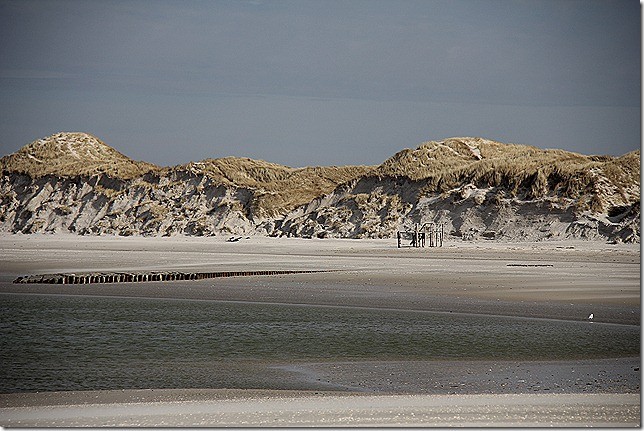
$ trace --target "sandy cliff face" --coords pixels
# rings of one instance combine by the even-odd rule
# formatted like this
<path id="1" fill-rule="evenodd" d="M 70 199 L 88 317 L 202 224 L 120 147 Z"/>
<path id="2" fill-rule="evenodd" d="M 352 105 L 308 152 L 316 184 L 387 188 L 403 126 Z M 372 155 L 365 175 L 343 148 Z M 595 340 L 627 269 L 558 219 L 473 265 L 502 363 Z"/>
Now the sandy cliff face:
<path id="1" fill-rule="evenodd" d="M 452 138 L 444 141 L 424 143 L 415 150 L 404 149 L 366 175 L 344 184 L 329 195 L 317 199 L 306 207 L 287 215 L 280 227 L 282 231 L 295 235 L 369 237 L 392 237 L 402 225 L 411 230 L 414 223 L 436 222 L 444 224 L 445 230 L 452 236 L 467 240 L 482 239 L 533 240 L 576 238 L 599 239 L 631 242 L 639 240 L 640 206 L 640 164 L 639 151 L 617 158 L 602 156 L 586 156 L 559 150 L 543 150 L 528 146 L 503 144 L 478 138 Z"/>
<path id="2" fill-rule="evenodd" d="M 295 168 L 244 158 L 209 159 L 184 165 L 163 168 L 144 162 L 135 162 L 90 135 L 79 133 L 61 133 L 31 143 L 16 153 L 0 159 L 0 230 L 11 232 L 74 232 L 80 234 L 157 235 L 244 235 L 255 234 L 277 236 L 375 238 L 394 237 L 399 229 L 411 228 L 414 223 L 443 222 L 446 234 L 457 240 L 491 239 L 524 240 L 579 238 L 639 242 L 640 210 L 640 164 L 639 151 L 618 158 L 588 156 L 557 150 L 545 150 L 519 145 L 510 145 L 477 138 L 457 138 L 425 143 L 416 148 L 401 151 L 379 166 L 313 167 Z"/>

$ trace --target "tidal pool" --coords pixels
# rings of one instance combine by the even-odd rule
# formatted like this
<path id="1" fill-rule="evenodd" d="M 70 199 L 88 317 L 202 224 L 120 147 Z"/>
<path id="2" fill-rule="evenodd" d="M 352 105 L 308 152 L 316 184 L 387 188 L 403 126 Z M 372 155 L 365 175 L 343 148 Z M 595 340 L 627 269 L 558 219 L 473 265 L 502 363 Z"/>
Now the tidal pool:
<path id="1" fill-rule="evenodd" d="M 0 298 L 0 392 L 178 387 L 208 387 L 202 376 L 217 372 L 217 364 L 239 364 L 240 375 L 247 362 L 294 363 L 308 361 L 473 359 L 500 359 L 519 360 L 601 358 L 640 355 L 640 326 L 526 318 L 324 306 L 185 300 L 77 296 L 2 294 Z M 238 384 L 233 380 L 228 384 L 244 387 L 242 375 Z"/>

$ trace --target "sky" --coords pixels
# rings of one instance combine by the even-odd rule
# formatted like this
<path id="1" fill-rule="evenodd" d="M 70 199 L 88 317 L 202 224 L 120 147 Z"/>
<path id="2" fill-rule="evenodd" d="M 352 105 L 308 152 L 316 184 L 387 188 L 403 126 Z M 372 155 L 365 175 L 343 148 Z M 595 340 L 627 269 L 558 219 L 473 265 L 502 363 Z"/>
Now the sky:
<path id="1" fill-rule="evenodd" d="M 423 142 L 457 136 L 476 136 L 503 142 L 564 149 L 585 154 L 620 155 L 641 147 L 641 6 L 638 0 L 213 0 L 99 0 L 0 0 L 0 155 L 10 154 L 32 141 L 60 131 L 89 132 L 131 158 L 166 166 L 225 156 L 249 157 L 292 166 L 378 164 L 404 148 L 415 148 Z"/>

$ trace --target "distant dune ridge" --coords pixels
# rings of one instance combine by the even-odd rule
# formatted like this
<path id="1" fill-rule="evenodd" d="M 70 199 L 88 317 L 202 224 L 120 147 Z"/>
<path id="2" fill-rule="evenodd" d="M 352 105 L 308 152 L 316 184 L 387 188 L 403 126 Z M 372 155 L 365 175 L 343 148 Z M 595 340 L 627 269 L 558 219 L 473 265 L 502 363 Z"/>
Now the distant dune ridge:
<path id="1" fill-rule="evenodd" d="M 0 231 L 19 233 L 71 232 L 83 235 L 254 235 L 316 237 L 379 238 L 395 237 L 397 230 L 410 228 L 414 222 L 443 222 L 447 239 L 523 241 L 576 238 L 623 242 L 640 242 L 640 154 L 638 150 L 619 157 L 582 155 L 561 150 L 544 150 L 526 145 L 505 144 L 485 139 L 462 137 L 422 143 L 418 148 L 402 150 L 378 166 L 345 166 L 293 168 L 263 161 L 234 157 L 211 159 L 170 167 L 134 161 L 89 134 L 63 132 L 32 142 L 15 153 L 0 158 Z"/>

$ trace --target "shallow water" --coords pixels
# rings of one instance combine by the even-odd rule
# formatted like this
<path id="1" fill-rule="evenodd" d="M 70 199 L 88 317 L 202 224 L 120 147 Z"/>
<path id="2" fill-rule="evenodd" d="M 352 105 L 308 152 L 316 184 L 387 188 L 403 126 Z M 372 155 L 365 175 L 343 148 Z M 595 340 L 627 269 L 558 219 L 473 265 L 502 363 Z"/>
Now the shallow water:
<path id="1" fill-rule="evenodd" d="M 208 387 L 208 375 L 216 373 L 221 363 L 229 371 L 237 366 L 239 377 L 226 380 L 225 387 L 244 387 L 243 371 L 245 364 L 255 362 L 283 363 L 332 360 L 421 360 L 450 358 L 469 359 L 563 359 L 629 356 L 640 355 L 640 328 L 635 326 L 458 314 L 316 306 L 157 299 L 12 294 L 0 296 L 0 392 L 165 387 Z"/>

